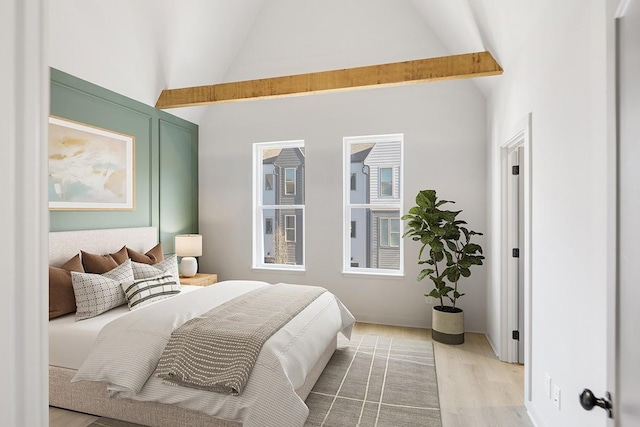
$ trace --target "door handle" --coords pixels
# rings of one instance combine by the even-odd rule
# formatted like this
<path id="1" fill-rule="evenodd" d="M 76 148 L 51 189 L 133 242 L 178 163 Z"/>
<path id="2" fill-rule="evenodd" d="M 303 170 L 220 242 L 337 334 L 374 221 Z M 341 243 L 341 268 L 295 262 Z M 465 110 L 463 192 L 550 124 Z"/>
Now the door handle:
<path id="1" fill-rule="evenodd" d="M 609 392 L 606 392 L 604 398 L 596 398 L 590 389 L 585 389 L 580 395 L 580 403 L 582 407 L 586 410 L 590 411 L 596 406 L 600 407 L 606 410 L 609 418 L 613 418 L 612 405 L 611 396 Z"/>

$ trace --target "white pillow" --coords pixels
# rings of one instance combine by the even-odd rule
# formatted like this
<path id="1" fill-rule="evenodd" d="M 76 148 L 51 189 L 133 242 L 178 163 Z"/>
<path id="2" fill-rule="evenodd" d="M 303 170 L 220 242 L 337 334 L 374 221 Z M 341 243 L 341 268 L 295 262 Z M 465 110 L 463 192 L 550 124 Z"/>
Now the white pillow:
<path id="1" fill-rule="evenodd" d="M 132 266 L 134 277 L 134 279 L 145 279 L 154 277 L 163 274 L 170 274 L 174 277 L 177 284 L 180 285 L 179 276 L 179 270 L 176 256 L 172 255 L 164 260 L 153 265 L 141 263 L 132 262 Z"/>
<path id="2" fill-rule="evenodd" d="M 72 280 L 72 284 L 75 296 L 77 309 L 76 314 L 76 321 L 82 320 L 94 317 L 106 311 L 124 304 L 127 302 L 121 286 L 131 284 L 134 280 L 131 260 L 127 259 L 124 263 L 101 275 L 97 274 L 85 273 L 71 272 Z"/>
<path id="3" fill-rule="evenodd" d="M 177 295 L 180 291 L 180 285 L 171 274 L 166 273 L 154 277 L 137 279 L 132 283 L 122 284 L 122 290 L 124 291 L 130 311 L 144 306 L 156 301 L 162 300 Z"/>

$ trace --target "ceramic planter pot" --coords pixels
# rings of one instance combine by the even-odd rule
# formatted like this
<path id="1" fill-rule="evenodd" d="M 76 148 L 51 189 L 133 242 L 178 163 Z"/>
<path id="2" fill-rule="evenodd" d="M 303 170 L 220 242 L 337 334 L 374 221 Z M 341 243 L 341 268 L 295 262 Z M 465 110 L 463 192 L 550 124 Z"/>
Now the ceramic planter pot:
<path id="1" fill-rule="evenodd" d="M 442 306 L 434 306 L 432 310 L 432 339 L 435 341 L 447 344 L 460 344 L 464 343 L 464 313 L 460 308 L 458 312 L 443 311 L 439 310 Z"/>

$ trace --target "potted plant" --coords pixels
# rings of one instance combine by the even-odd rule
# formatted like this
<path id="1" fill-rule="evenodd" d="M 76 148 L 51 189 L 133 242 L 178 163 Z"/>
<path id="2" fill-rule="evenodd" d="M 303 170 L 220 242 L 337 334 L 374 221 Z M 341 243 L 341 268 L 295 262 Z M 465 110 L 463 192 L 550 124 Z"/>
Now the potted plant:
<path id="1" fill-rule="evenodd" d="M 440 304 L 432 308 L 432 338 L 436 341 L 451 344 L 460 344 L 464 342 L 464 311 L 456 306 L 458 299 L 465 294 L 459 291 L 458 285 L 461 277 L 470 278 L 472 265 L 483 265 L 482 247 L 471 241 L 474 235 L 483 235 L 465 227 L 466 222 L 457 218 L 462 211 L 453 211 L 441 209 L 444 205 L 455 202 L 444 200 L 438 200 L 435 190 L 421 190 L 416 197 L 416 203 L 402 219 L 406 221 L 406 230 L 402 237 L 410 237 L 421 244 L 418 256 L 418 265 L 428 265 L 420 271 L 416 280 L 420 281 L 427 277 L 433 282 L 434 287 L 426 296 L 439 300 Z"/>

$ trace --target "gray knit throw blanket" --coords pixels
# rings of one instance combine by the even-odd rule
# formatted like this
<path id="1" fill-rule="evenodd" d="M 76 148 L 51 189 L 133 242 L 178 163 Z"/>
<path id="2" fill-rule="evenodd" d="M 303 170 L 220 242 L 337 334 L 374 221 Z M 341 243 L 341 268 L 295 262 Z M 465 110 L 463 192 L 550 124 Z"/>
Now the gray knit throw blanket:
<path id="1" fill-rule="evenodd" d="M 209 391 L 235 395 L 241 394 L 264 343 L 277 331 L 299 313 L 326 290 L 320 287 L 298 285 L 278 284 L 257 289 L 237 297 L 207 312 L 201 316 L 188 321 L 173 332 L 158 363 L 156 374 L 166 383 Z"/>

